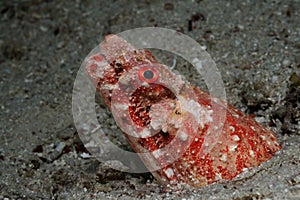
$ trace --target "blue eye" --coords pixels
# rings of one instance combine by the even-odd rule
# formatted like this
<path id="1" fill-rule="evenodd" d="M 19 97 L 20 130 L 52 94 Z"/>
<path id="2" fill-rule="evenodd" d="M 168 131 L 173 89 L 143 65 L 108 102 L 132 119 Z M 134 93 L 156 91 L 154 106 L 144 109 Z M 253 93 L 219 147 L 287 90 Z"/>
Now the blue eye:
<path id="1" fill-rule="evenodd" d="M 154 73 L 150 70 L 146 70 L 146 72 L 145 70 L 143 74 L 144 78 L 145 78 L 149 80 L 153 78 L 154 77 Z"/>
<path id="2" fill-rule="evenodd" d="M 139 79 L 144 82 L 151 83 L 155 83 L 158 78 L 158 74 L 157 70 L 153 67 L 147 66 L 148 67 L 144 67 L 139 70 L 138 75 Z"/>

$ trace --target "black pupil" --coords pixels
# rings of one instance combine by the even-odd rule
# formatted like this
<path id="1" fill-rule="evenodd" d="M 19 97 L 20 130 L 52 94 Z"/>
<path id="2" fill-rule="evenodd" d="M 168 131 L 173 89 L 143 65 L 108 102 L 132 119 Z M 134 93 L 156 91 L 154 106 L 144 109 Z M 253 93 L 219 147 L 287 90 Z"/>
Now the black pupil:
<path id="1" fill-rule="evenodd" d="M 148 80 L 153 78 L 154 76 L 153 72 L 150 70 L 146 70 L 143 74 L 144 78 L 148 79 Z"/>

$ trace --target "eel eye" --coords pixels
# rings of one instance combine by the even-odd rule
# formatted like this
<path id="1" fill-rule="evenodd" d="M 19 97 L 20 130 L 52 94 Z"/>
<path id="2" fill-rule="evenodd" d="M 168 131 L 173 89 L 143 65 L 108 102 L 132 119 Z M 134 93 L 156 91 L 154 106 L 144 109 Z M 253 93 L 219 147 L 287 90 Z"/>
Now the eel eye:
<path id="1" fill-rule="evenodd" d="M 146 72 L 145 70 L 143 74 L 144 78 L 145 78 L 149 80 L 150 80 L 154 77 L 154 73 L 150 70 L 146 70 Z"/>
<path id="2" fill-rule="evenodd" d="M 158 78 L 158 72 L 152 67 L 145 67 L 141 69 L 140 69 L 138 73 L 139 79 L 144 82 L 150 83 L 154 83 Z"/>

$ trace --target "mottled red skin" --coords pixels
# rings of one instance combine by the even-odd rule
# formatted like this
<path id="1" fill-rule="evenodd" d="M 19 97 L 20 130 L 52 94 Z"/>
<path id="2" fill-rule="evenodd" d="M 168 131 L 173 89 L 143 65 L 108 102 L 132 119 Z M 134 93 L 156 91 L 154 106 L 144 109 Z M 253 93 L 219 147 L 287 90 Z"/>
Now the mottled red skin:
<path id="1" fill-rule="evenodd" d="M 191 129 L 187 134 L 194 139 L 182 156 L 173 163 L 151 173 L 161 182 L 167 184 L 187 184 L 193 186 L 204 186 L 220 180 L 230 180 L 242 172 L 246 168 L 255 167 L 268 160 L 281 148 L 276 139 L 273 132 L 262 127 L 251 118 L 247 116 L 230 105 L 226 108 L 226 116 L 224 125 L 220 136 L 216 145 L 206 154 L 201 154 L 200 150 L 203 146 L 204 140 L 207 136 L 210 123 L 198 128 L 198 132 L 194 133 Z M 109 108 L 111 105 L 112 88 L 103 87 L 107 84 L 113 85 L 117 83 L 123 72 L 147 64 L 157 62 L 150 52 L 146 50 L 135 50 L 134 47 L 121 38 L 116 36 L 111 35 L 106 37 L 104 42 L 100 46 L 101 54 L 96 54 L 91 56 L 86 63 L 86 67 L 87 73 L 96 86 L 99 92 Z M 136 90 L 133 95 L 128 108 L 131 118 L 137 126 L 142 127 L 148 125 L 151 121 L 149 114 L 149 110 L 153 104 L 168 99 L 172 101 L 176 99 L 173 93 L 167 88 L 161 85 L 151 84 L 147 87 L 141 87 Z M 170 128 L 169 132 L 166 133 L 162 131 L 152 137 L 142 138 L 134 137 L 126 133 L 124 133 L 132 147 L 137 152 L 143 152 L 145 149 L 151 152 L 164 147 L 173 140 L 177 130 L 176 128 Z M 191 86 L 187 88 L 196 95 L 196 99 L 199 104 L 206 107 L 211 105 L 211 96 L 197 87 Z M 162 155 L 158 158 L 152 157 L 141 157 L 147 167 L 151 165 L 151 162 L 166 163 L 168 159 L 168 155 Z M 180 149 L 184 150 L 185 141 L 175 140 L 176 149 Z M 105 66 L 105 70 L 100 76 L 95 73 L 96 70 Z M 218 112 L 224 108 L 221 104 L 214 108 L 214 112 Z M 216 118 L 213 123 L 218 123 L 220 119 Z M 189 123 L 188 119 L 184 123 Z"/>

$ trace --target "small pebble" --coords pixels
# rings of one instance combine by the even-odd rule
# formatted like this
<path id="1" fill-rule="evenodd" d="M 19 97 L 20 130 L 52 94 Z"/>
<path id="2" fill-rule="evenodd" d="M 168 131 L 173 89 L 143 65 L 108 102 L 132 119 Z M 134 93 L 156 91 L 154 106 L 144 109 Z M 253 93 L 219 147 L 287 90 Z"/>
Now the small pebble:
<path id="1" fill-rule="evenodd" d="M 255 117 L 255 121 L 259 122 L 257 123 L 261 123 L 265 122 L 265 118 L 263 117 Z"/>
<path id="2" fill-rule="evenodd" d="M 171 3 L 165 3 L 164 8 L 166 10 L 173 10 L 174 9 L 174 5 Z"/>
<path id="3" fill-rule="evenodd" d="M 285 66 L 289 66 L 291 63 L 292 62 L 288 59 L 284 59 L 282 65 Z"/>
<path id="4" fill-rule="evenodd" d="M 80 154 L 80 157 L 84 159 L 92 157 L 91 156 L 91 155 L 87 153 L 84 152 Z"/>
<path id="5" fill-rule="evenodd" d="M 43 32 L 47 32 L 48 30 L 48 28 L 44 26 L 40 26 L 40 30 Z"/>

